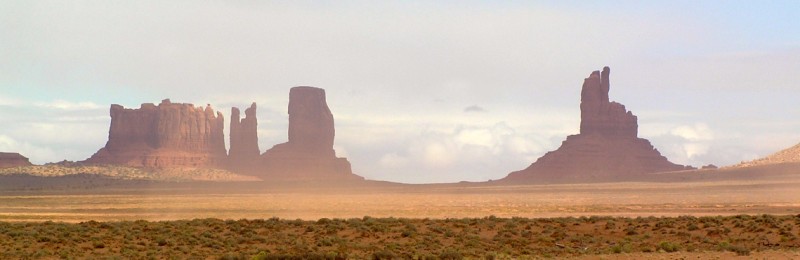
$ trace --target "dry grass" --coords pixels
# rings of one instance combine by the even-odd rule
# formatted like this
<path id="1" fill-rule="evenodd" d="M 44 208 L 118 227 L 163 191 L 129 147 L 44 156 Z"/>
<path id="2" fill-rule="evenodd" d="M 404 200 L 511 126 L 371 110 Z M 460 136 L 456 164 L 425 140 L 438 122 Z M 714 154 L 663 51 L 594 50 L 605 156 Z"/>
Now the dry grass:
<path id="1" fill-rule="evenodd" d="M 748 255 L 755 251 L 774 250 L 791 251 L 800 248 L 800 216 L 747 215 L 721 217 L 696 217 L 692 216 L 629 218 L 598 217 L 529 219 L 525 218 L 501 218 L 423 219 L 381 218 L 322 219 L 311 221 L 278 219 L 232 220 L 207 219 L 155 222 L 142 221 L 61 223 L 57 222 L 0 222 L 0 258 L 83 258 L 90 257 L 136 259 L 146 258 L 265 259 L 365 259 L 369 258 L 434 259 L 457 259 L 466 258 L 493 259 L 537 257 L 561 257 L 647 253 L 692 252 L 730 252 L 740 255 Z"/>

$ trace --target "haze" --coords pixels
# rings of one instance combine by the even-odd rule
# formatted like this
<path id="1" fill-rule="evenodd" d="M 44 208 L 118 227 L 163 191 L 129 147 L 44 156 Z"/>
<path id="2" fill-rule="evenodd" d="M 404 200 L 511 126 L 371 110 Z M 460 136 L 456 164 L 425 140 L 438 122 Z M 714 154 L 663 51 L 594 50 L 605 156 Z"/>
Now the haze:
<path id="1" fill-rule="evenodd" d="M 327 89 L 327 100 L 336 120 L 336 152 L 350 160 L 354 173 L 370 179 L 415 183 L 495 180 L 523 168 L 548 151 L 554 150 L 567 135 L 578 133 L 580 85 L 589 72 L 607 65 L 614 68 L 610 95 L 639 116 L 639 136 L 648 139 L 672 162 L 697 166 L 708 164 L 728 165 L 760 157 L 800 142 L 800 111 L 795 104 L 800 98 L 796 77 L 800 64 L 800 2 L 690 1 L 646 2 L 641 1 L 504 3 L 465 1 L 373 3 L 369 1 L 285 3 L 238 1 L 199 4 L 193 1 L 147 1 L 125 2 L 93 1 L 2 1 L 0 9 L 0 151 L 17 151 L 39 164 L 53 161 L 86 159 L 108 140 L 108 106 L 115 103 L 130 107 L 167 98 L 179 103 L 210 104 L 229 118 L 230 106 L 242 107 L 256 101 L 259 107 L 259 140 L 262 151 L 286 140 L 288 89 L 293 86 L 308 85 Z"/>

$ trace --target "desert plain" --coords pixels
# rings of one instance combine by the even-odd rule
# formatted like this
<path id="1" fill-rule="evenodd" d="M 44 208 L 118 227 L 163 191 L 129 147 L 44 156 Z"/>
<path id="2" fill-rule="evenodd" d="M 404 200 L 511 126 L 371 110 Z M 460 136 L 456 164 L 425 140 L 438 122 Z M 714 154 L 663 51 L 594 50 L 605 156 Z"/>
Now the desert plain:
<path id="1" fill-rule="evenodd" d="M 666 259 L 747 258 L 794 259 L 800 256 L 800 214 L 800 175 L 776 166 L 671 173 L 637 181 L 607 183 L 510 185 L 501 183 L 403 184 L 374 181 L 344 182 L 160 182 L 88 181 L 88 186 L 71 186 L 38 184 L 0 190 L 0 243 L 4 258 L 90 258 L 94 257 L 148 259 L 190 258 L 213 259 L 524 259 L 551 258 L 623 259 L 656 258 Z"/>

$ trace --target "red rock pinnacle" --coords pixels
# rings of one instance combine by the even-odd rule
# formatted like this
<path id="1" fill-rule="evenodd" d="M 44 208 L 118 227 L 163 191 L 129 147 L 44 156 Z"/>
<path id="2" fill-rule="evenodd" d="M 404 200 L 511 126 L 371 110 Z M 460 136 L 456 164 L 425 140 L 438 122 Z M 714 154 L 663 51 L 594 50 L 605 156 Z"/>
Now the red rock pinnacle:
<path id="1" fill-rule="evenodd" d="M 250 107 L 245 110 L 245 118 L 240 120 L 240 114 L 239 109 L 234 107 L 231 111 L 230 134 L 230 146 L 229 157 L 230 163 L 233 169 L 245 167 L 248 167 L 258 159 L 261 153 L 258 144 L 257 128 L 256 103 L 252 103 Z"/>
<path id="2" fill-rule="evenodd" d="M 638 129 L 637 118 L 621 104 L 609 101 L 610 80 L 609 82 L 610 69 L 606 66 L 602 72 L 594 71 L 584 82 L 581 93 L 581 117 L 580 134 L 568 136 L 559 149 L 549 152 L 525 169 L 510 174 L 503 181 L 516 182 L 573 182 L 625 180 L 643 176 L 646 173 L 682 170 L 687 167 L 671 163 L 654 148 L 648 140 L 637 138 Z"/>

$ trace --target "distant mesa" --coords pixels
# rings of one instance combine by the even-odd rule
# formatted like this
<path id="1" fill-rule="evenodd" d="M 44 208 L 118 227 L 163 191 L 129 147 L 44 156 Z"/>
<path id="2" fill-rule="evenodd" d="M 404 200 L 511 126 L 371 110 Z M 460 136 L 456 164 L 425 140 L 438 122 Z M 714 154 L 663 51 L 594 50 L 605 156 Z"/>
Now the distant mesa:
<path id="1" fill-rule="evenodd" d="M 601 71 L 595 71 L 584 81 L 581 93 L 581 121 L 579 134 L 569 136 L 557 150 L 549 152 L 525 169 L 511 173 L 502 181 L 511 182 L 583 182 L 627 180 L 648 173 L 683 170 L 692 168 L 671 163 L 654 148 L 648 140 L 637 137 L 638 133 L 637 118 L 620 103 L 609 101 L 610 81 L 609 82 L 610 69 L 606 67 Z"/>
<path id="2" fill-rule="evenodd" d="M 14 153 L 0 152 L 0 168 L 7 168 L 23 166 L 30 166 L 32 165 L 27 157 L 23 156 L 18 153 Z"/>
<path id="3" fill-rule="evenodd" d="M 222 114 L 213 110 L 209 105 L 204 108 L 188 104 L 172 103 L 169 99 L 165 99 L 157 106 L 151 103 L 142 104 L 139 109 L 127 109 L 119 105 L 111 105 L 110 111 L 111 121 L 108 140 L 105 146 L 84 162 L 90 164 L 109 164 L 139 167 L 152 167 L 156 168 L 173 167 L 222 167 L 227 157 L 223 134 L 224 120 Z"/>
<path id="4" fill-rule="evenodd" d="M 346 180 L 359 180 L 364 178 L 352 173 L 351 166 L 346 158 L 337 158 L 333 148 L 335 132 L 333 116 L 327 104 L 324 89 L 312 87 L 303 86 L 290 89 L 288 112 L 289 116 L 288 142 L 276 145 L 262 154 L 255 168 L 249 172 L 265 179 L 290 179 L 313 180 L 327 179 Z"/>

